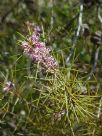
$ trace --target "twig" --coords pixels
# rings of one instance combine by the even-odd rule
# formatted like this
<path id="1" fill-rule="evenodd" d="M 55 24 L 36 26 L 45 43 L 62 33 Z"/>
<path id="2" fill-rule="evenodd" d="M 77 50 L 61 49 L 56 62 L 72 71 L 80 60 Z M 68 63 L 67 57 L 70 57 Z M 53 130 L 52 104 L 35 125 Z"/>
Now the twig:
<path id="1" fill-rule="evenodd" d="M 53 28 L 54 20 L 54 13 L 53 8 L 54 4 L 54 0 L 50 0 L 50 4 L 51 12 L 51 21 L 50 19 L 51 30 Z"/>
<path id="2" fill-rule="evenodd" d="M 66 25 L 62 28 L 60 34 L 62 31 L 62 33 L 69 29 L 72 25 L 75 20 L 79 17 L 79 13 L 78 13 L 74 16 L 73 17 L 70 21 L 68 21 Z"/>
<path id="3" fill-rule="evenodd" d="M 38 0 L 24 0 L 24 2 L 26 5 L 26 6 L 30 12 L 31 15 L 32 13 L 35 17 L 39 17 L 38 16 L 39 12 L 38 14 L 39 10 L 39 6 L 38 8 L 39 4 L 38 6 Z"/>
<path id="4" fill-rule="evenodd" d="M 99 119 L 101 115 L 102 103 L 102 95 L 99 102 L 99 104 L 97 114 L 97 119 Z M 93 133 L 92 132 L 93 135 L 94 136 L 96 129 L 94 126 Z"/>
<path id="5" fill-rule="evenodd" d="M 66 64 L 68 64 L 71 57 L 73 53 L 74 49 L 75 48 L 78 37 L 79 37 L 82 26 L 82 22 L 83 10 L 83 0 L 80 0 L 80 10 L 78 22 L 78 26 L 76 31 L 75 34 L 74 38 L 72 42 L 72 45 L 70 53 L 67 58 L 66 60 Z"/>
<path id="6" fill-rule="evenodd" d="M 67 31 L 69 31 L 71 27 L 72 26 L 74 21 L 78 18 L 79 14 L 78 12 L 74 17 L 73 15 L 73 18 L 68 21 L 65 25 L 54 33 L 52 33 L 51 37 L 50 35 L 50 40 L 48 39 L 46 43 L 48 45 L 60 37 L 61 37 L 61 38 L 65 36 Z"/>
<path id="7" fill-rule="evenodd" d="M 91 61 L 92 67 L 91 72 L 90 72 L 88 77 L 87 80 L 91 80 L 90 79 L 92 76 L 96 68 L 99 54 L 99 51 L 100 47 L 98 45 L 94 45 L 93 50 Z M 102 18 L 100 14 L 100 10 L 101 10 L 99 6 L 97 9 L 97 15 L 101 25 L 101 43 L 102 41 Z"/>
<path id="8" fill-rule="evenodd" d="M 97 118 L 99 118 L 101 114 L 102 102 L 102 96 L 100 99 L 98 110 L 97 114 Z"/>
<path id="9" fill-rule="evenodd" d="M 70 20 L 68 18 L 68 21 L 64 24 L 61 26 L 60 25 L 60 29 L 58 28 L 57 27 L 54 33 L 52 32 L 49 33 L 48 38 L 46 42 L 47 46 L 48 45 L 56 40 L 56 39 L 65 37 L 66 33 L 71 29 L 74 22 L 79 16 L 79 11 L 77 14 L 73 16 Z M 77 6 L 79 4 L 77 3 L 75 4 L 73 4 L 70 10 L 69 11 L 69 12 Z M 50 38 L 49 36 L 50 34 Z M 74 8 L 73 8 L 73 7 L 74 7 Z"/>
<path id="10" fill-rule="evenodd" d="M 5 22 L 5 21 L 7 17 L 14 9 L 14 8 L 18 6 L 18 4 L 23 0 L 19 0 L 10 8 L 12 9 L 10 9 L 2 16 L 0 20 L 0 24 Z"/>

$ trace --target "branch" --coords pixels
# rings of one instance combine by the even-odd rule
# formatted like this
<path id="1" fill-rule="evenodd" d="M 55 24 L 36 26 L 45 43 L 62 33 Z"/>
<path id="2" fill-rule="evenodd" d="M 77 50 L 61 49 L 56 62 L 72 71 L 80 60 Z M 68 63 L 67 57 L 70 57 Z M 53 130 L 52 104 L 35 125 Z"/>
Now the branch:
<path id="1" fill-rule="evenodd" d="M 102 103 L 102 95 L 99 102 L 99 105 L 97 111 L 97 119 L 99 119 L 101 115 Z M 93 136 L 95 134 L 96 128 L 94 126 L 93 132 Z"/>
<path id="2" fill-rule="evenodd" d="M 65 37 L 66 33 L 71 29 L 74 22 L 79 16 L 79 12 L 75 15 L 62 26 L 60 26 L 60 30 L 58 27 L 55 31 L 54 29 L 54 33 L 52 32 L 49 33 L 48 36 L 46 43 L 48 45 L 56 40 L 56 39 Z M 78 3 L 74 3 L 69 11 L 69 12 L 73 9 L 78 6 L 79 2 Z M 50 36 L 49 37 L 49 35 L 50 35 Z"/>
<path id="3" fill-rule="evenodd" d="M 39 8 L 38 5 L 39 7 L 38 2 L 37 0 L 24 0 L 24 2 L 26 5 L 26 6 L 30 12 L 30 14 L 35 14 L 33 15 L 38 16 L 38 12 Z"/>
<path id="4" fill-rule="evenodd" d="M 66 32 L 70 29 L 74 22 L 79 16 L 79 14 L 78 12 L 75 16 L 74 15 L 72 19 L 71 19 L 61 28 L 50 36 L 50 41 L 48 38 L 47 43 L 48 45 L 54 41 L 55 40 L 59 38 L 57 37 L 59 37 L 63 38 L 66 34 Z"/>
<path id="5" fill-rule="evenodd" d="M 78 21 L 78 26 L 76 31 L 75 34 L 74 38 L 72 42 L 72 46 L 69 54 L 66 60 L 66 64 L 68 64 L 71 57 L 73 53 L 74 49 L 75 48 L 78 37 L 79 37 L 82 26 L 82 22 L 83 10 L 83 0 L 80 0 L 80 11 Z"/>
<path id="6" fill-rule="evenodd" d="M 5 21 L 7 17 L 15 8 L 16 6 L 17 8 L 18 4 L 23 0 L 19 0 L 10 8 L 12 9 L 10 9 L 2 16 L 0 20 L 0 24 L 5 22 Z"/>
<path id="7" fill-rule="evenodd" d="M 92 64 L 92 68 L 90 72 L 88 77 L 87 80 L 89 80 L 92 76 L 96 68 L 97 65 L 97 62 L 98 62 L 99 50 L 100 49 L 100 46 L 98 45 L 98 43 L 96 43 L 93 45 L 93 52 L 92 51 L 91 64 Z M 100 10 L 101 10 L 100 7 L 97 8 L 97 14 L 99 21 L 101 25 L 101 33 L 100 34 L 101 34 L 101 37 L 100 40 L 101 40 L 101 42 L 99 42 L 99 44 L 102 43 L 102 17 L 101 17 Z M 97 37 L 96 37 L 97 38 Z M 96 39 L 97 40 L 97 39 Z"/>

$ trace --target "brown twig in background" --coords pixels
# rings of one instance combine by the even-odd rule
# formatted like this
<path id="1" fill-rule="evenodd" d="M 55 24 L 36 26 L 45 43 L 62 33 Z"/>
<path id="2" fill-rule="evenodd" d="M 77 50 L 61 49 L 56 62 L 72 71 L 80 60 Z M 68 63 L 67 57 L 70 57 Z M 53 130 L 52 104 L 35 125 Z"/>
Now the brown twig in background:
<path id="1" fill-rule="evenodd" d="M 17 8 L 18 4 L 23 0 L 18 0 L 6 13 L 2 16 L 0 20 L 0 24 L 4 23 L 7 17 L 15 8 L 16 6 Z"/>
<path id="2" fill-rule="evenodd" d="M 35 14 L 33 15 L 38 16 L 38 8 L 39 10 L 38 5 L 38 1 L 36 0 L 24 0 L 24 2 L 30 13 L 31 14 Z"/>
<path id="3" fill-rule="evenodd" d="M 46 43 L 48 46 L 51 42 L 52 43 L 56 40 L 60 38 L 61 38 L 65 37 L 67 32 L 71 29 L 73 24 L 79 16 L 79 11 L 78 13 L 74 15 L 70 20 L 69 18 L 67 22 L 66 20 L 66 23 L 61 26 L 60 26 L 54 30 L 54 33 L 52 30 L 52 33 L 51 31 L 49 35 L 48 33 L 48 37 Z M 79 4 L 79 2 L 76 3 L 75 2 L 69 10 L 69 12 L 73 10 L 74 8 L 75 10 L 75 6 L 76 8 Z"/>
<path id="4" fill-rule="evenodd" d="M 51 36 L 50 37 L 50 41 L 48 38 L 47 43 L 48 45 L 55 40 L 59 38 L 57 37 L 61 37 L 61 38 L 65 36 L 68 30 L 70 30 L 71 27 L 76 19 L 78 18 L 79 14 L 78 12 L 74 17 L 73 15 L 73 18 L 69 20 L 68 21 L 66 24 L 57 31 L 54 33 L 53 32 Z"/>
<path id="5" fill-rule="evenodd" d="M 68 64 L 72 55 L 74 51 L 74 49 L 76 45 L 77 40 L 80 34 L 80 32 L 82 28 L 82 23 L 83 9 L 83 0 L 80 0 L 80 11 L 78 21 L 78 26 L 76 31 L 75 34 L 74 38 L 72 42 L 72 46 L 69 54 L 66 60 L 66 64 Z"/>
<path id="6" fill-rule="evenodd" d="M 99 31 L 94 34 L 93 35 L 92 39 L 93 45 L 93 50 L 92 54 L 91 59 L 92 68 L 87 79 L 88 81 L 90 79 L 95 71 L 97 64 L 99 53 L 100 46 L 99 46 L 102 42 L 102 18 L 100 14 L 100 10 L 101 10 L 99 6 L 98 6 L 97 10 L 97 14 L 99 21 L 101 25 L 101 31 Z"/>

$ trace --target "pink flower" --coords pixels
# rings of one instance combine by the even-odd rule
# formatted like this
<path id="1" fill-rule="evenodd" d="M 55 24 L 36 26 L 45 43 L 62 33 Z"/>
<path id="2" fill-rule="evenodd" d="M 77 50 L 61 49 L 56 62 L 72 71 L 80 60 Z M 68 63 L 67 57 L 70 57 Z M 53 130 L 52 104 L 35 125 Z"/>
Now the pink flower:
<path id="1" fill-rule="evenodd" d="M 39 36 L 37 36 L 34 32 L 31 37 L 30 37 L 33 44 L 34 44 L 39 41 Z"/>
<path id="2" fill-rule="evenodd" d="M 45 43 L 40 40 L 40 32 L 41 30 L 39 26 L 36 26 L 30 24 L 29 27 L 31 26 L 31 27 L 33 26 L 32 33 L 27 40 L 28 41 L 22 41 L 21 46 L 23 50 L 23 53 L 34 61 L 36 62 L 40 62 L 38 63 L 45 68 L 47 69 L 45 70 L 52 70 L 56 69 L 56 68 L 58 65 L 53 56 L 50 55 L 50 49 L 46 47 Z"/>
<path id="3" fill-rule="evenodd" d="M 14 84 L 10 81 L 6 81 L 4 84 L 3 88 L 3 92 L 7 92 L 11 90 L 14 86 Z"/>

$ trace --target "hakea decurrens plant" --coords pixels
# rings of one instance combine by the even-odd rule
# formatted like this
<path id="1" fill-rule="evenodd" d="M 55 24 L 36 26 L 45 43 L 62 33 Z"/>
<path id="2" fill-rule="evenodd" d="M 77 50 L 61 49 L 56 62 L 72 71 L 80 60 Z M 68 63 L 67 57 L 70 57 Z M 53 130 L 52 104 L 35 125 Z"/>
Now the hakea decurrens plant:
<path id="1" fill-rule="evenodd" d="M 35 25 L 35 24 L 27 22 L 27 25 L 30 30 L 31 33 L 26 40 L 21 42 L 21 46 L 23 50 L 24 54 L 30 58 L 31 58 L 32 61 L 37 62 L 42 66 L 47 69 L 45 70 L 51 72 L 53 71 L 53 73 L 58 65 L 53 56 L 50 55 L 50 49 L 46 47 L 45 43 L 42 41 L 40 39 L 41 28 L 40 27 Z"/>

